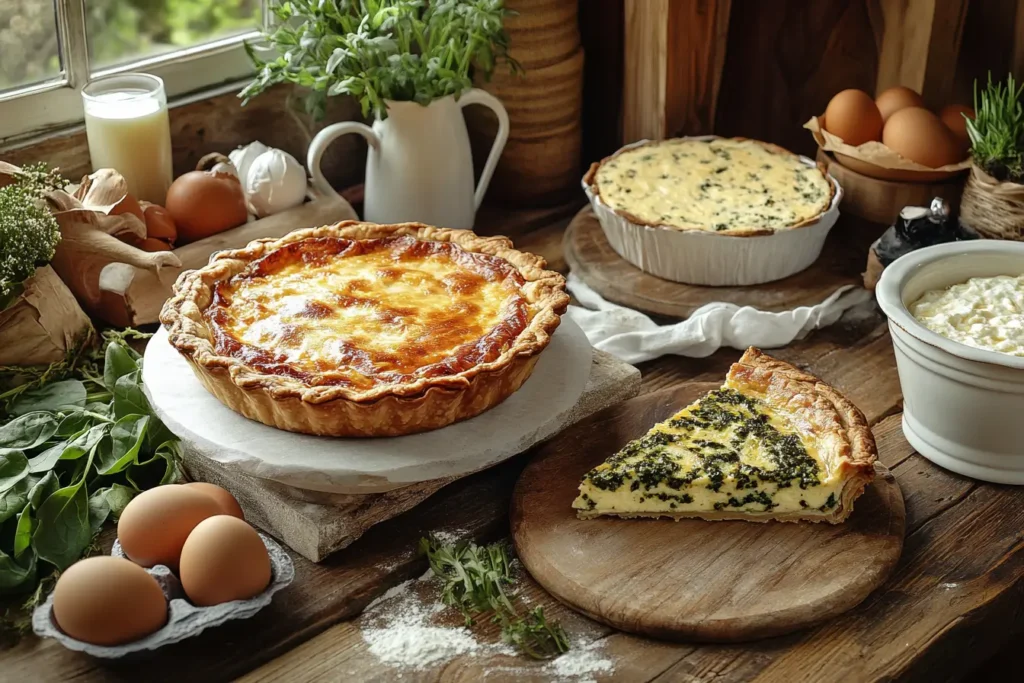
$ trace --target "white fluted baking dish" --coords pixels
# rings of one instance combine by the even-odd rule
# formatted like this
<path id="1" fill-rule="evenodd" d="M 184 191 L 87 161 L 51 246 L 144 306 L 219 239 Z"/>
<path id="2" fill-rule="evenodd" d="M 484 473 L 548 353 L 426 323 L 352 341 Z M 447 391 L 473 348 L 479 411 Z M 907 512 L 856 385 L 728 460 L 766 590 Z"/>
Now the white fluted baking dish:
<path id="1" fill-rule="evenodd" d="M 889 322 L 904 401 L 903 430 L 908 442 L 923 456 L 946 469 L 983 481 L 1008 484 L 1024 484 L 1024 358 L 968 346 L 937 334 L 916 320 L 907 307 L 928 291 L 961 283 L 971 278 L 1024 274 L 1024 244 L 997 240 L 945 243 L 911 252 L 887 266 L 876 288 L 876 297 Z"/>
<path id="2" fill-rule="evenodd" d="M 736 286 L 760 284 L 785 278 L 811 266 L 819 257 L 828 234 L 838 219 L 843 190 L 833 176 L 824 173 L 835 189 L 827 210 L 807 224 L 766 234 L 739 236 L 724 235 L 701 230 L 682 230 L 668 226 L 654 226 L 639 224 L 618 213 L 604 203 L 594 187 L 594 168 L 583 177 L 583 188 L 611 246 L 623 259 L 648 273 L 671 281 L 706 286 Z M 643 140 L 623 147 L 616 154 L 650 142 Z M 719 136 L 698 136 L 681 139 L 712 140 Z M 800 155 L 800 161 L 810 166 L 818 165 L 812 160 Z"/>

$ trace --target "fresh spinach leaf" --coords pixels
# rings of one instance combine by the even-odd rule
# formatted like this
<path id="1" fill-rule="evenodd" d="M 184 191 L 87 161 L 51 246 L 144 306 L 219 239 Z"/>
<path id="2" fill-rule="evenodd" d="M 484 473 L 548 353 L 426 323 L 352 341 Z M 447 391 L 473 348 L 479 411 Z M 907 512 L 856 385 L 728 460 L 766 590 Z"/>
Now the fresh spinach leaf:
<path id="1" fill-rule="evenodd" d="M 28 459 L 22 451 L 13 449 L 0 449 L 0 495 L 13 488 L 17 484 L 28 476 L 29 472 L 29 463 Z"/>
<path id="2" fill-rule="evenodd" d="M 31 545 L 32 532 L 35 530 L 35 520 L 32 516 L 32 511 L 31 506 L 25 506 L 18 518 L 18 523 L 13 544 L 14 558 L 20 561 L 24 553 Z"/>
<path id="3" fill-rule="evenodd" d="M 118 378 L 114 390 L 113 415 L 116 420 L 128 415 L 137 414 L 149 414 L 151 410 L 141 385 L 141 374 L 137 371 Z"/>
<path id="4" fill-rule="evenodd" d="M 32 538 L 32 544 L 40 558 L 55 566 L 58 570 L 63 571 L 80 557 L 89 544 L 92 536 L 89 520 L 89 503 L 86 487 L 80 482 L 56 491 L 43 502 L 38 511 L 36 528 Z"/>
<path id="5" fill-rule="evenodd" d="M 58 426 L 58 422 L 55 416 L 46 412 L 38 411 L 23 415 L 0 427 L 0 448 L 27 450 L 40 446 L 54 435 Z"/>
<path id="6" fill-rule="evenodd" d="M 28 502 L 29 482 L 28 477 L 18 482 L 15 486 L 8 490 L 0 496 L 0 523 L 10 519 L 23 510 Z"/>
<path id="7" fill-rule="evenodd" d="M 34 474 L 49 472 L 60 459 L 63 452 L 69 446 L 69 442 L 61 441 L 39 454 L 29 460 L 30 472 Z"/>
<path id="8" fill-rule="evenodd" d="M 105 448 L 97 453 L 100 457 L 97 463 L 97 470 L 100 475 L 113 474 L 122 471 L 129 465 L 137 462 L 140 450 L 143 445 L 149 421 L 149 415 L 130 415 L 119 420 L 110 431 L 112 446 L 108 452 Z"/>
<path id="9" fill-rule="evenodd" d="M 75 378 L 44 385 L 35 389 L 29 390 L 21 394 L 16 402 L 9 407 L 9 412 L 15 416 L 37 411 L 49 411 L 53 412 L 74 407 L 84 407 L 86 403 L 87 392 L 83 383 Z"/>
<path id="10" fill-rule="evenodd" d="M 72 438 L 85 431 L 92 425 L 94 418 L 82 411 L 76 411 L 67 415 L 62 418 L 57 430 L 56 436 L 64 438 Z"/>
<path id="11" fill-rule="evenodd" d="M 163 444 L 167 442 L 177 442 L 177 436 L 167 428 L 159 418 L 151 413 L 149 423 L 147 430 L 145 450 L 150 451 L 155 451 Z"/>
<path id="12" fill-rule="evenodd" d="M 119 518 L 121 514 L 127 505 L 136 495 L 138 491 L 118 483 L 114 483 L 105 493 L 105 497 L 109 507 L 111 514 L 115 521 Z"/>
<path id="13" fill-rule="evenodd" d="M 28 494 L 28 502 L 32 508 L 38 510 L 42 503 L 59 488 L 59 482 L 57 476 L 51 471 L 49 471 L 30 488 Z"/>
<path id="14" fill-rule="evenodd" d="M 113 392 L 117 382 L 120 378 L 138 370 L 137 364 L 128 351 L 126 346 L 118 343 L 110 343 L 106 348 L 103 376 L 103 383 L 109 391 Z"/>
<path id="15" fill-rule="evenodd" d="M 98 533 L 111 511 L 106 495 L 109 489 L 103 488 L 94 492 L 89 497 L 88 505 L 89 509 L 89 525 L 92 534 Z"/>
<path id="16" fill-rule="evenodd" d="M 0 595 L 5 595 L 21 593 L 29 590 L 36 584 L 37 569 L 35 555 L 31 553 L 25 567 L 0 549 Z"/>

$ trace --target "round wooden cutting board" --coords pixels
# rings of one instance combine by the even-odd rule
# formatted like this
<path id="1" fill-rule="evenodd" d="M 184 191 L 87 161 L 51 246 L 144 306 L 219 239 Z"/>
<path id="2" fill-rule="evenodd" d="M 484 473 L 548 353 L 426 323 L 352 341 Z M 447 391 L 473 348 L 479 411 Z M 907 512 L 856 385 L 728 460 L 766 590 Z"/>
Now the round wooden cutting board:
<path id="1" fill-rule="evenodd" d="M 531 575 L 551 594 L 574 609 L 618 629 L 667 639 L 706 641 L 742 641 L 784 634 L 816 624 L 853 608 L 884 582 L 900 557 L 905 521 L 904 500 L 895 479 L 883 466 L 877 465 L 877 479 L 856 503 L 855 511 L 845 524 L 722 521 L 602 518 L 580 521 L 571 507 L 581 475 L 657 423 L 717 385 L 691 384 L 679 389 L 642 396 L 603 412 L 567 430 L 538 450 L 518 481 L 512 501 L 512 533 L 518 555 Z"/>
<path id="2" fill-rule="evenodd" d="M 576 215 L 566 230 L 563 240 L 563 252 L 572 272 L 604 298 L 615 303 L 646 312 L 679 318 L 687 317 L 703 305 L 713 302 L 726 302 L 767 311 L 782 311 L 820 303 L 841 286 L 862 283 L 858 264 L 851 270 L 850 249 L 865 254 L 876 234 L 859 230 L 848 230 L 849 226 L 842 216 L 828 237 L 821 256 L 811 267 L 791 277 L 764 285 L 727 287 L 709 287 L 677 283 L 648 274 L 624 260 L 612 249 L 591 207 L 587 206 Z"/>

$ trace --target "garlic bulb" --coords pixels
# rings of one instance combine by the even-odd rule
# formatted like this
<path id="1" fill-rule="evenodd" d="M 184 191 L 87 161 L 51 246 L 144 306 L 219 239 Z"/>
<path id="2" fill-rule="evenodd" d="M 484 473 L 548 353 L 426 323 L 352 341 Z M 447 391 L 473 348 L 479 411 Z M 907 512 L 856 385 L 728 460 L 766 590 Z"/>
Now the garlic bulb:
<path id="1" fill-rule="evenodd" d="M 239 178 L 243 180 L 247 178 L 250 167 L 253 161 L 259 156 L 271 148 L 259 141 L 254 142 L 236 149 L 229 154 L 230 161 L 236 167 Z"/>
<path id="2" fill-rule="evenodd" d="M 293 156 L 281 150 L 270 148 L 251 161 L 247 171 L 243 176 L 245 189 L 251 209 L 261 218 L 274 214 L 301 204 L 305 200 L 307 181 L 305 170 Z"/>

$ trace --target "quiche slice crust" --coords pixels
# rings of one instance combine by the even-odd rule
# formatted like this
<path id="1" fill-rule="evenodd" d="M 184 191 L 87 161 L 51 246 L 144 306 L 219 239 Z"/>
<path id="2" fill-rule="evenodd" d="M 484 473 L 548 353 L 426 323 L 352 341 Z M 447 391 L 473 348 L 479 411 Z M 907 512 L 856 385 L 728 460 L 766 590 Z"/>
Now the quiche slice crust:
<path id="1" fill-rule="evenodd" d="M 838 391 L 805 372 L 751 347 L 730 369 L 725 384 L 659 424 L 583 476 L 574 506 L 580 519 L 600 516 L 694 518 L 717 520 L 843 522 L 852 513 L 854 502 L 873 478 L 877 454 L 874 438 L 862 413 Z"/>

